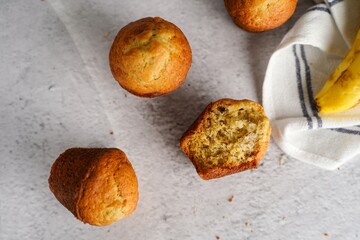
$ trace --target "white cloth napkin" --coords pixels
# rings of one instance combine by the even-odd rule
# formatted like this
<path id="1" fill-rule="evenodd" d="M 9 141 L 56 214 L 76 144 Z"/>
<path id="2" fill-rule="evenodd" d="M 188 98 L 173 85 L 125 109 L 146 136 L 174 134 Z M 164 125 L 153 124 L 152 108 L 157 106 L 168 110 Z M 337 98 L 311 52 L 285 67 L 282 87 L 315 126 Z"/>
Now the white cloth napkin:
<path id="1" fill-rule="evenodd" d="M 263 88 L 263 105 L 267 114 L 270 118 L 273 130 L 273 138 L 280 148 L 287 154 L 299 160 L 330 170 L 335 169 L 350 159 L 360 159 L 360 106 L 345 112 L 331 115 L 321 115 L 317 112 L 314 101 L 314 96 L 321 88 L 326 80 L 348 51 L 360 26 L 360 0 L 327 0 L 310 8 L 286 35 L 270 59 L 266 73 Z"/>

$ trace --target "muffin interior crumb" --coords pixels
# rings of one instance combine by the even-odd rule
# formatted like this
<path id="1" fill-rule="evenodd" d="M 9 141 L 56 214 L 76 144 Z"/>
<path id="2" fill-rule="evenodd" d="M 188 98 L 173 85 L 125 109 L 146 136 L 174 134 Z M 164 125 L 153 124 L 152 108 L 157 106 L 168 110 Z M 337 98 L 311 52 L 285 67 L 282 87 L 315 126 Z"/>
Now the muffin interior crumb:
<path id="1" fill-rule="evenodd" d="M 211 110 L 208 117 L 203 123 L 202 130 L 194 134 L 192 139 L 188 143 L 188 148 L 198 166 L 205 170 L 214 166 L 229 167 L 252 161 L 254 155 L 258 152 L 264 138 L 267 133 L 267 127 L 268 121 L 263 114 L 250 106 L 244 105 L 232 105 L 222 104 Z"/>

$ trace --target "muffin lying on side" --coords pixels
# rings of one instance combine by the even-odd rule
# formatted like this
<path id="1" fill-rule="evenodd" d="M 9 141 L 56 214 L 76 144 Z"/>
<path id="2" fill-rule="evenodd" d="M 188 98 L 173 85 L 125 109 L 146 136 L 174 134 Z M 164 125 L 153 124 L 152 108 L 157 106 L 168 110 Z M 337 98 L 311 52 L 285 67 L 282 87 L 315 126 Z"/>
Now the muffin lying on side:
<path id="1" fill-rule="evenodd" d="M 110 67 L 114 77 L 123 88 L 137 96 L 144 97 L 156 97 L 173 91 L 179 87 L 185 80 L 192 61 L 192 55 L 190 46 L 185 36 L 179 28 L 173 24 L 158 17 L 152 18 L 148 17 L 130 23 L 120 30 L 115 39 L 111 48 L 109 56 Z"/>
<path id="2" fill-rule="evenodd" d="M 268 118 L 267 118 L 261 105 L 249 100 L 242 100 L 222 99 L 208 105 L 204 111 L 186 132 L 181 139 L 180 146 L 193 163 L 200 177 L 206 180 L 221 177 L 238 172 L 257 167 L 267 150 L 269 142 L 271 130 Z"/>
<path id="3" fill-rule="evenodd" d="M 273 29 L 278 27 L 285 23 L 293 14 L 295 10 L 297 4 L 297 0 L 224 0 L 226 8 L 228 12 L 233 19 L 234 23 L 238 25 L 242 29 L 252 32 L 259 32 Z"/>
<path id="4" fill-rule="evenodd" d="M 50 189 L 58 200 L 77 218 L 85 223 L 100 226 L 108 225 L 129 215 L 135 210 L 138 199 L 138 185 L 136 176 L 131 164 L 124 153 L 121 150 L 113 148 L 73 148 L 67 150 L 57 158 L 52 167 L 49 179 L 49 183 Z"/>

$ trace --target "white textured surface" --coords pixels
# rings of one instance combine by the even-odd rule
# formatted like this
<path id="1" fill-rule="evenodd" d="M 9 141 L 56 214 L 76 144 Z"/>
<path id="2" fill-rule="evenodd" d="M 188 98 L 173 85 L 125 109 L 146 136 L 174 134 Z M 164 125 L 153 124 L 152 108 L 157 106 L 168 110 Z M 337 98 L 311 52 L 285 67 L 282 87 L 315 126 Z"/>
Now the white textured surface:
<path id="1" fill-rule="evenodd" d="M 354 161 L 335 171 L 326 171 L 286 157 L 283 165 L 278 164 L 282 154 L 272 142 L 261 168 L 210 181 L 202 181 L 197 175 L 192 165 L 178 147 L 178 140 L 186 129 L 209 102 L 223 97 L 244 98 L 260 101 L 261 84 L 269 57 L 284 35 L 298 17 L 312 4 L 310 0 L 300 1 L 294 18 L 282 27 L 270 32 L 256 34 L 244 32 L 235 26 L 226 12 L 221 0 L 164 1 L 156 0 L 111 1 L 89 0 L 69 1 L 51 0 L 0 0 L 0 130 L 0 239 L 215 239 L 217 235 L 222 239 L 360 239 L 360 161 Z M 133 165 L 139 180 L 140 199 L 136 212 L 124 220 L 107 227 L 93 227 L 79 222 L 56 200 L 48 188 L 47 180 L 52 162 L 63 150 L 75 146 L 95 146 L 118 147 L 126 152 Z M 108 68 L 107 57 L 112 40 L 119 29 L 130 21 L 147 16 L 160 16 L 178 25 L 187 36 L 193 51 L 193 63 L 186 82 L 180 89 L 168 95 L 154 99 L 137 98 L 123 91 L 112 78 Z M 235 200 L 231 203 L 227 200 L 233 195 Z"/>

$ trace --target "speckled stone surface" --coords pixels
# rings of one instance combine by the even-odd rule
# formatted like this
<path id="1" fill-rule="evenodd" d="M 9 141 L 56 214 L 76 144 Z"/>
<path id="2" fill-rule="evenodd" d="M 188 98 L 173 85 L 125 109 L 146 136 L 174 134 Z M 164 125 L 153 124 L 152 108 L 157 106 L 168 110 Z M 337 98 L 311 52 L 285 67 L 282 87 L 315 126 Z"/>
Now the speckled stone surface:
<path id="1" fill-rule="evenodd" d="M 203 181 L 197 175 L 193 166 L 179 148 L 178 143 L 180 136 L 209 102 L 225 97 L 261 101 L 261 86 L 269 57 L 287 31 L 313 2 L 309 0 L 300 0 L 294 17 L 282 27 L 266 33 L 247 33 L 236 27 L 226 12 L 222 0 L 161 1 L 157 0 L 140 1 L 60 0 L 0 0 L 0 130 L 0 240 L 55 239 L 107 239 L 236 239 L 360 239 L 360 161 L 353 161 L 334 171 L 326 171 L 287 157 L 272 142 L 262 165 L 257 169 L 210 181 Z M 81 223 L 55 199 L 48 187 L 47 181 L 52 163 L 62 151 L 74 147 L 117 147 L 126 152 L 138 176 L 140 197 L 137 210 L 129 217 L 108 227 L 95 227 Z M 185 84 L 174 93 L 155 99 L 144 99 L 133 96 L 122 90 L 112 78 L 108 65 L 108 51 L 118 30 L 129 22 L 143 17 L 156 15 L 174 23 L 183 30 L 193 50 L 193 63 Z"/>

